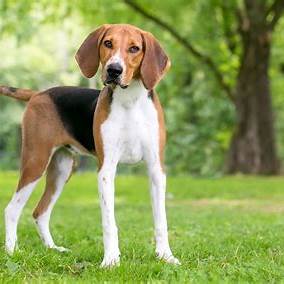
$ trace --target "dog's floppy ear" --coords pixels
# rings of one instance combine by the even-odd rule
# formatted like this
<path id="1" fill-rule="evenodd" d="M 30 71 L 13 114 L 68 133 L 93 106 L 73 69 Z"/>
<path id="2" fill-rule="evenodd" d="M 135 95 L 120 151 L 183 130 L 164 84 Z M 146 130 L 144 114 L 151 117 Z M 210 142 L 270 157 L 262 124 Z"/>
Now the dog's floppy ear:
<path id="1" fill-rule="evenodd" d="M 93 77 L 96 73 L 98 69 L 100 62 L 99 53 L 99 49 L 101 41 L 105 33 L 109 27 L 109 25 L 103 25 L 93 32 L 89 34 L 87 38 L 84 41 L 78 50 L 75 56 L 77 62 L 82 72 L 85 76 L 89 78 Z"/>
<path id="2" fill-rule="evenodd" d="M 142 34 L 144 46 L 144 56 L 141 64 L 140 71 L 141 78 L 144 85 L 146 89 L 151 90 L 155 87 L 162 78 L 170 66 L 170 61 L 168 57 L 163 49 L 155 38 L 152 34 L 147 32 L 143 32 Z"/>

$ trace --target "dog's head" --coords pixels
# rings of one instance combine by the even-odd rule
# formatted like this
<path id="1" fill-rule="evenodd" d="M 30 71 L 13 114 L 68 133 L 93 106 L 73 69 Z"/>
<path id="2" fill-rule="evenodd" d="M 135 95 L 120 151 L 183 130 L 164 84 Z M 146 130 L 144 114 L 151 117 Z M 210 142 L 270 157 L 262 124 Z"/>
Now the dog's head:
<path id="1" fill-rule="evenodd" d="M 102 65 L 102 80 L 105 85 L 112 84 L 118 85 L 122 88 L 126 88 L 131 83 L 132 79 L 141 79 L 146 89 L 152 90 L 162 78 L 170 66 L 170 62 L 168 57 L 158 42 L 153 35 L 131 25 L 123 24 L 114 24 L 112 25 L 103 25 L 89 35 L 85 40 L 79 49 L 76 54 L 76 59 L 81 70 L 84 75 L 89 78 L 93 77 L 96 73 L 100 64 Z"/>

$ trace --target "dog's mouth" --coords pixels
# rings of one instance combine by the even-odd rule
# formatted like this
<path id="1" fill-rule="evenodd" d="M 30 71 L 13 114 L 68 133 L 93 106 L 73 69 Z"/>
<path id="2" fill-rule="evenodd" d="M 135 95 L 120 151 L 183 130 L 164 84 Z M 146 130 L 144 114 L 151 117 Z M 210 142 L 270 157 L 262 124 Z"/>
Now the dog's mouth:
<path id="1" fill-rule="evenodd" d="M 122 88 L 122 89 L 126 89 L 128 86 L 129 85 L 125 85 L 121 83 L 119 78 L 115 79 L 107 79 L 104 81 L 104 85 L 106 86 L 110 86 L 114 87 L 118 86 Z"/>

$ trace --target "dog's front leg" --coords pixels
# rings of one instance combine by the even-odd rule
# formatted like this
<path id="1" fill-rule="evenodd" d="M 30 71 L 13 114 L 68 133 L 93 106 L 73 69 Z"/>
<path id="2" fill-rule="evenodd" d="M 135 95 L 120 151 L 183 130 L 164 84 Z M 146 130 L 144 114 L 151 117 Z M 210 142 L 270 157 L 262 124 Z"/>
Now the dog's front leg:
<path id="1" fill-rule="evenodd" d="M 151 184 L 151 192 L 153 212 L 154 221 L 155 229 L 156 249 L 156 253 L 158 258 L 164 260 L 169 263 L 176 264 L 180 264 L 179 260 L 173 256 L 172 252 L 169 245 L 168 236 L 167 220 L 166 213 L 165 203 L 166 181 L 166 176 L 161 167 L 159 163 L 154 164 L 149 166 L 149 173 Z"/>
<path id="2" fill-rule="evenodd" d="M 101 267 L 109 267 L 114 266 L 119 264 L 120 258 L 120 253 L 118 245 L 118 232 L 115 219 L 114 212 L 114 194 L 115 190 L 114 185 L 114 181 L 116 169 L 116 165 L 104 163 L 98 175 L 98 181 L 100 200 L 102 219 L 103 232 L 104 252 L 104 258 L 102 262 Z"/>

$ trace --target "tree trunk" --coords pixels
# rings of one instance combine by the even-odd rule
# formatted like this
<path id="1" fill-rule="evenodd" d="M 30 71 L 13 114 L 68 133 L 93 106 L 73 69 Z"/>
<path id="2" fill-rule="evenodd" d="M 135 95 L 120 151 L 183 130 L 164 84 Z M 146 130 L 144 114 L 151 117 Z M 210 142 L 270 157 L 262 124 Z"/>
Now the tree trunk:
<path id="1" fill-rule="evenodd" d="M 271 33 L 262 19 L 261 15 L 257 15 L 258 10 L 254 10 L 253 19 L 247 19 L 247 23 L 242 32 L 243 53 L 237 81 L 235 96 L 235 104 L 237 119 L 235 131 L 232 138 L 227 161 L 227 173 L 263 174 L 276 174 L 279 170 L 279 163 L 276 152 L 273 117 L 271 96 L 270 91 L 268 71 L 269 67 L 271 44 Z"/>

